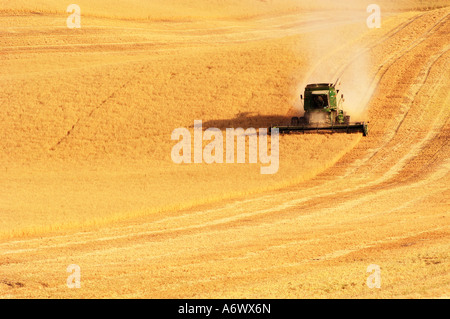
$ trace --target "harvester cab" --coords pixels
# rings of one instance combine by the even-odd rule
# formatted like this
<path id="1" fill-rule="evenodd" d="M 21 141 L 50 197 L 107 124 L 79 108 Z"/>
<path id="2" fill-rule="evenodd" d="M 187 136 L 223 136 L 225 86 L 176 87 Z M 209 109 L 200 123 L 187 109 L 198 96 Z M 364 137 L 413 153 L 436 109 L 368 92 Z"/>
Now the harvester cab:
<path id="1" fill-rule="evenodd" d="M 304 95 L 299 96 L 303 102 L 304 114 L 300 117 L 291 117 L 291 126 L 275 126 L 281 133 L 321 131 L 342 132 L 362 132 L 365 137 L 368 133 L 368 126 L 366 122 L 361 122 L 351 123 L 350 118 L 343 109 L 344 95 L 339 93 L 340 90 L 336 88 L 336 84 L 328 83 L 319 83 L 315 84 L 310 84 L 305 87 Z"/>
<path id="2" fill-rule="evenodd" d="M 303 101 L 304 115 L 303 117 L 294 117 L 290 120 L 292 125 L 305 124 L 343 124 L 349 122 L 349 116 L 346 115 L 342 108 L 343 100 L 344 102 L 343 94 L 339 95 L 339 91 L 333 84 L 323 83 L 318 84 L 311 84 L 306 86 L 304 94 L 304 98 L 301 94 L 301 100 Z"/>

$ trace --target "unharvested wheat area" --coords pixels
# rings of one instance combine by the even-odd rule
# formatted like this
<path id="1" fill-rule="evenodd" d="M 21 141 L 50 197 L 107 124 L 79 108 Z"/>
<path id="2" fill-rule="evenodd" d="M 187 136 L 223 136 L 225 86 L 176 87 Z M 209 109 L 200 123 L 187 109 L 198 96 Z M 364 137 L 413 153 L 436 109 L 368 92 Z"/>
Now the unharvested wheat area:
<path id="1" fill-rule="evenodd" d="M 448 92 L 450 9 L 448 1 L 380 1 L 381 28 L 367 28 L 368 1 L 346 1 L 344 5 L 331 1 L 189 1 L 79 0 L 81 28 L 67 28 L 67 5 L 55 0 L 0 2 L 0 298 L 448 298 L 450 294 L 449 252 L 450 171 L 450 96 Z M 193 131 L 194 120 L 202 120 L 203 129 L 216 128 L 225 135 L 226 128 L 263 128 L 286 124 L 303 109 L 299 97 L 307 83 L 333 82 L 339 78 L 347 110 L 354 120 L 369 121 L 369 136 L 358 133 L 289 134 L 279 136 L 279 168 L 275 174 L 260 174 L 261 162 L 249 163 L 249 149 L 244 163 L 174 163 L 170 155 L 176 142 L 170 136 L 177 127 Z M 81 289 L 67 288 L 68 266 L 74 264 L 81 268 Z M 381 288 L 367 287 L 368 265 L 378 265 L 381 270 Z"/>

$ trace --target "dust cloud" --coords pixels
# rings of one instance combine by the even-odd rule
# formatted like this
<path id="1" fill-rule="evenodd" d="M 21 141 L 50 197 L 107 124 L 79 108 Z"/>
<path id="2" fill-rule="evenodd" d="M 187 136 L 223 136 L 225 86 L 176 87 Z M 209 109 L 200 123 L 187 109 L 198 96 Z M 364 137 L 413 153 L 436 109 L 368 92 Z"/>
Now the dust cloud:
<path id="1" fill-rule="evenodd" d="M 351 41 L 355 31 L 347 33 L 340 28 L 335 27 L 350 19 L 354 19 L 356 28 L 362 32 L 368 31 L 365 22 L 365 12 L 356 13 L 352 11 L 336 16 L 331 12 L 326 15 L 326 20 L 310 20 L 310 27 L 317 30 L 307 35 L 301 46 L 302 54 L 307 53 L 307 65 L 303 68 L 304 74 L 303 79 L 296 88 L 296 96 L 303 94 L 304 88 L 307 84 L 316 83 L 334 83 L 339 91 L 339 95 L 344 94 L 343 110 L 351 117 L 351 121 L 366 121 L 369 89 L 371 83 L 370 68 L 370 59 L 368 47 L 360 44 L 357 45 Z M 301 101 L 296 102 L 294 108 L 298 113 L 303 113 L 303 105 Z"/>

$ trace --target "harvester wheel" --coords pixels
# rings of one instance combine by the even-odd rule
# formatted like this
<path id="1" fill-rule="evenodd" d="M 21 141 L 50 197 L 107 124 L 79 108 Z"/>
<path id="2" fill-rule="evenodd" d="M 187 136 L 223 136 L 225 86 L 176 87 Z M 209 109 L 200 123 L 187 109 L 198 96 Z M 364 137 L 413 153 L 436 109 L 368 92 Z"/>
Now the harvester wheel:
<path id="1" fill-rule="evenodd" d="M 350 116 L 345 116 L 344 118 L 344 122 L 347 126 L 350 122 Z"/>
<path id="2" fill-rule="evenodd" d="M 302 125 L 303 125 L 307 124 L 306 118 L 304 117 L 300 117 L 299 120 L 299 124 Z"/>
<path id="3" fill-rule="evenodd" d="M 298 117 L 292 117 L 291 121 L 291 125 L 293 126 L 297 126 L 299 124 L 299 120 Z"/>

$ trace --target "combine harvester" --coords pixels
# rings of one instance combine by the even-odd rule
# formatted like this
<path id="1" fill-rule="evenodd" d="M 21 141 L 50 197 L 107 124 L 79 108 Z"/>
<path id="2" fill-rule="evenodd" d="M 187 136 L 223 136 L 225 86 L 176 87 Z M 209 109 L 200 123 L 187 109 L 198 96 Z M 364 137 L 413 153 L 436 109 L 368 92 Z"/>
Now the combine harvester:
<path id="1" fill-rule="evenodd" d="M 343 93 L 338 97 L 339 90 L 336 88 L 336 84 L 328 83 L 319 83 L 317 84 L 310 84 L 306 86 L 304 93 L 301 97 L 304 105 L 304 115 L 301 117 L 292 117 L 290 126 L 273 126 L 270 128 L 278 128 L 280 133 L 291 133 L 320 132 L 324 131 L 333 133 L 338 132 L 350 133 L 355 132 L 362 132 L 364 137 L 368 135 L 368 122 L 358 122 L 350 123 L 350 117 L 343 111 L 342 106 L 344 99 Z"/>

